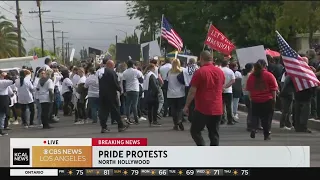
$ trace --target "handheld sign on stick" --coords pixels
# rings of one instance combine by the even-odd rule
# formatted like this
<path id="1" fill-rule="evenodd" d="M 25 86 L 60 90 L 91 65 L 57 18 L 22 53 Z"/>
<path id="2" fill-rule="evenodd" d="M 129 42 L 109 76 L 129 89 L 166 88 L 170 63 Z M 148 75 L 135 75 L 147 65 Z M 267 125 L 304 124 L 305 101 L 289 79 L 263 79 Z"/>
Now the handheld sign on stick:
<path id="1" fill-rule="evenodd" d="M 177 59 L 178 53 L 178 51 L 176 51 L 175 54 L 175 59 Z"/>

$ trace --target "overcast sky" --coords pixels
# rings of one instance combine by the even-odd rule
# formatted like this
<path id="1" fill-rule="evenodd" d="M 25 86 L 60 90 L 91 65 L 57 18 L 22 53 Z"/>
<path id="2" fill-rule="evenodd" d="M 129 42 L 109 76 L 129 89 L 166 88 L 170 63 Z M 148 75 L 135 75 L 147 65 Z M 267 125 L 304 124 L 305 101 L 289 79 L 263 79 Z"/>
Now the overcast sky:
<path id="1" fill-rule="evenodd" d="M 53 46 L 52 33 L 45 31 L 52 31 L 52 24 L 44 22 L 59 21 L 62 23 L 55 24 L 55 30 L 59 30 L 67 32 L 65 42 L 70 42 L 76 50 L 75 56 L 80 57 L 79 52 L 82 47 L 86 48 L 91 47 L 106 51 L 111 43 L 115 43 L 115 36 L 118 35 L 118 41 L 124 40 L 126 31 L 128 35 L 133 34 L 136 26 L 139 25 L 139 20 L 130 20 L 126 15 L 126 1 L 42 1 L 42 5 L 41 7 L 43 11 L 50 10 L 51 12 L 42 13 L 44 45 L 44 49 L 48 49 L 53 50 Z M 21 28 L 23 37 L 27 39 L 25 46 L 27 50 L 33 47 L 41 47 L 39 18 L 37 14 L 30 14 L 29 11 L 37 11 L 38 9 L 35 1 L 20 1 L 20 8 L 22 12 L 21 21 L 23 25 Z M 0 15 L 4 15 L 16 25 L 15 17 L 16 11 L 16 6 L 15 1 L 0 1 Z M 61 33 L 56 33 L 56 47 L 61 47 L 62 41 L 57 37 L 61 37 Z M 136 29 L 136 33 L 138 34 L 141 32 Z"/>

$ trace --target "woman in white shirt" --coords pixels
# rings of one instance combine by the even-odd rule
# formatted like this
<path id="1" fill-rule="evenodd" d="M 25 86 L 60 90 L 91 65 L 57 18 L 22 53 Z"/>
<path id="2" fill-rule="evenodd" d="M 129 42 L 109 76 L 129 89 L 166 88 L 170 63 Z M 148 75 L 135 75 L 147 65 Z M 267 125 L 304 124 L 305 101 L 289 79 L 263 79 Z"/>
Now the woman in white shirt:
<path id="1" fill-rule="evenodd" d="M 237 112 L 238 108 L 239 101 L 242 94 L 242 75 L 238 70 L 238 66 L 237 62 L 232 62 L 229 64 L 229 68 L 234 72 L 235 76 L 235 83 L 232 84 L 232 93 L 233 97 L 232 106 L 233 104 L 232 109 L 233 116 L 235 119 L 239 119 Z"/>
<path id="2" fill-rule="evenodd" d="M 63 70 L 61 73 L 63 78 L 61 79 L 62 83 L 61 93 L 63 97 L 64 100 L 63 105 L 63 115 L 66 116 L 71 116 L 72 114 L 72 107 L 73 107 L 71 102 L 72 98 L 73 88 L 73 84 L 70 78 L 69 77 L 69 72 L 67 70 Z"/>
<path id="3" fill-rule="evenodd" d="M 160 90 L 160 86 L 158 81 L 156 77 L 155 70 L 155 65 L 151 63 L 146 67 L 145 72 L 144 80 L 143 84 L 144 96 L 144 100 L 147 106 L 148 111 L 148 115 L 149 125 L 152 126 L 161 126 L 161 124 L 157 121 L 157 117 L 159 104 L 159 100 L 158 95 Z"/>
<path id="4" fill-rule="evenodd" d="M 37 125 L 39 125 L 39 127 L 42 127 L 41 116 L 41 106 L 38 95 L 38 91 L 35 90 L 34 93 L 34 100 L 36 105 L 37 111 Z M 40 69 L 40 66 L 38 70 L 38 67 L 36 71 L 37 73 L 34 79 L 33 84 L 34 87 L 38 87 L 37 86 L 39 82 L 40 77 L 40 73 L 41 73 L 46 70 L 42 69 Z"/>
<path id="5" fill-rule="evenodd" d="M 126 63 L 123 63 L 119 64 L 119 65 L 117 69 L 118 80 L 121 88 L 120 97 L 120 113 L 121 115 L 125 115 L 125 99 L 123 85 L 123 73 L 127 68 Z"/>
<path id="6" fill-rule="evenodd" d="M 85 82 L 84 87 L 87 88 L 88 88 L 88 108 L 90 108 L 91 112 L 91 117 L 93 121 L 93 123 L 97 123 L 98 118 L 99 104 L 99 88 L 98 79 L 96 75 L 95 74 L 95 70 L 94 68 L 90 68 L 89 71 L 89 75 Z"/>
<path id="7" fill-rule="evenodd" d="M 52 67 L 54 78 L 53 77 L 54 89 L 54 96 L 53 111 L 53 120 L 55 121 L 59 121 L 58 115 L 58 111 L 60 106 L 61 99 L 60 98 L 60 92 L 59 87 L 61 86 L 61 82 L 62 76 L 58 69 L 57 65 L 53 65 Z"/>
<path id="8" fill-rule="evenodd" d="M 18 103 L 20 104 L 21 112 L 21 117 L 23 125 L 26 128 L 34 126 L 34 114 L 35 116 L 34 102 L 33 95 L 34 87 L 31 81 L 31 72 L 28 70 L 21 70 L 19 74 L 20 76 L 15 82 L 17 89 Z M 29 109 L 30 113 L 30 121 L 28 125 L 27 121 L 27 116 L 26 118 L 27 112 L 27 108 Z"/>
<path id="9" fill-rule="evenodd" d="M 38 92 L 38 97 L 41 104 L 41 118 L 43 126 L 43 129 L 48 129 L 53 128 L 49 125 L 49 121 L 51 113 L 47 113 L 51 111 L 52 105 L 54 98 L 54 84 L 52 80 L 50 78 L 53 72 L 52 70 L 46 70 L 48 71 L 43 71 L 40 73 L 40 77 L 41 77 L 37 86 L 36 89 Z"/>
<path id="10" fill-rule="evenodd" d="M 180 60 L 175 58 L 172 62 L 172 68 L 169 70 L 167 78 L 168 84 L 167 98 L 170 106 L 171 108 L 171 112 L 173 120 L 174 125 L 173 129 L 176 130 L 184 130 L 184 127 L 182 121 L 183 112 L 182 110 L 184 105 L 185 89 L 185 85 L 180 83 L 177 78 L 179 74 L 183 71 L 183 68 L 181 68 Z"/>
<path id="11" fill-rule="evenodd" d="M 86 114 L 86 108 L 85 110 L 86 100 L 84 94 L 84 86 L 86 79 L 85 72 L 84 68 L 80 67 L 82 68 L 78 68 L 78 73 L 79 79 L 77 83 L 75 85 L 75 91 L 76 89 L 75 95 L 76 101 L 75 101 L 77 105 L 76 104 L 75 115 L 75 124 L 83 124 L 87 117 Z"/>

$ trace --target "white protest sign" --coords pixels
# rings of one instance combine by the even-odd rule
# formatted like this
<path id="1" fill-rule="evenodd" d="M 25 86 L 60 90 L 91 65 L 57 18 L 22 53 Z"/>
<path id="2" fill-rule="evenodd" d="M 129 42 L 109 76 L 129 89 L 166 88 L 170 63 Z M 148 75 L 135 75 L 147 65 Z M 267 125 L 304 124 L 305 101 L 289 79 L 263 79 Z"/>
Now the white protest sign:
<path id="1" fill-rule="evenodd" d="M 39 67 L 43 67 L 45 63 L 45 59 L 48 58 L 50 58 L 50 56 L 46 56 L 46 57 L 39 58 L 36 60 L 30 61 L 30 63 L 34 72 L 36 72 L 36 68 Z"/>
<path id="2" fill-rule="evenodd" d="M 75 51 L 75 49 L 73 48 L 70 55 L 70 62 L 72 62 L 74 57 Z"/>
<path id="3" fill-rule="evenodd" d="M 156 56 L 160 56 L 162 55 L 161 52 L 159 45 L 157 40 L 153 41 L 152 41 L 141 44 L 141 52 L 143 52 L 143 47 L 144 47 L 148 45 L 149 45 L 149 56 L 152 57 Z"/>
<path id="4" fill-rule="evenodd" d="M 259 45 L 259 46 L 248 47 L 246 48 L 236 49 L 236 52 L 239 63 L 242 69 L 243 68 L 244 68 L 247 63 L 255 63 L 260 59 L 264 59 L 267 63 L 267 60 L 265 50 L 263 45 Z"/>

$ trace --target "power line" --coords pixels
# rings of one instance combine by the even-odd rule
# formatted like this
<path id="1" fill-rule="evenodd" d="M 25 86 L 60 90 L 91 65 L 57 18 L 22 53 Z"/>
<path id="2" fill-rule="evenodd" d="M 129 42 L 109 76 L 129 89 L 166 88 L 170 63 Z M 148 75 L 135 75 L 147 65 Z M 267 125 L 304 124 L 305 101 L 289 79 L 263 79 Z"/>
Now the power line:
<path id="1" fill-rule="evenodd" d="M 2 1 L 2 2 L 11 8 L 13 9 L 15 8 L 4 1 Z"/>
<path id="2" fill-rule="evenodd" d="M 95 13 L 90 13 L 76 12 L 62 11 L 57 10 L 59 11 L 54 10 L 56 11 L 52 11 L 55 12 L 59 12 L 71 14 L 69 13 L 73 14 L 71 13 L 76 14 L 88 15 L 92 15 L 107 16 L 118 16 L 116 15 L 110 15 Z"/>
<path id="3" fill-rule="evenodd" d="M 55 19 L 55 18 L 63 20 L 78 20 L 83 21 L 96 20 L 111 19 L 126 17 L 128 16 L 118 16 L 106 18 L 92 18 L 88 19 L 74 18 L 68 18 L 55 16 L 51 16 L 43 15 L 43 18 L 46 19 Z"/>
<path id="4" fill-rule="evenodd" d="M 30 37 L 37 40 L 42 40 L 40 38 L 36 38 L 33 36 L 28 32 L 23 24 L 21 24 L 24 30 L 28 35 Z"/>
<path id="5" fill-rule="evenodd" d="M 15 13 L 10 11 L 6 9 L 1 6 L 0 7 L 0 8 L 14 15 L 17 15 Z"/>
<path id="6" fill-rule="evenodd" d="M 90 23 L 97 24 L 103 24 L 114 25 L 127 26 L 131 27 L 135 27 L 138 25 L 134 25 L 122 24 L 116 23 L 102 22 L 98 22 L 90 21 Z"/>

